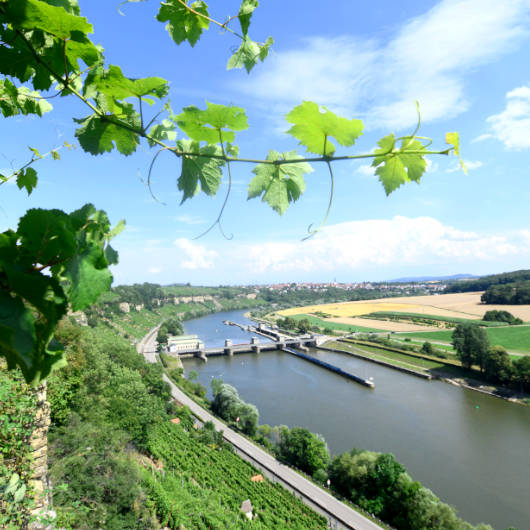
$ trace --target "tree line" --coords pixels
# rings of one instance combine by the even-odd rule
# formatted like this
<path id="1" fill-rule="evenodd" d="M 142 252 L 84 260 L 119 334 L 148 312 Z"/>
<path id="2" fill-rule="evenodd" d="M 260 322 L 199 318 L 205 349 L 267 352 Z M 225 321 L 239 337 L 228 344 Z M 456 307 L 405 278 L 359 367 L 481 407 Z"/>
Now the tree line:
<path id="1" fill-rule="evenodd" d="M 530 391 L 530 356 L 523 356 L 513 362 L 504 347 L 496 345 L 492 346 L 484 329 L 474 324 L 459 324 L 455 329 L 452 335 L 452 343 L 458 357 L 464 368 L 471 369 L 474 365 L 478 367 L 483 376 L 491 382 L 514 386 L 522 391 Z"/>
<path id="2" fill-rule="evenodd" d="M 482 296 L 482 302 L 489 304 L 526 304 L 530 303 L 530 270 L 521 270 L 510 272 L 486 276 L 473 280 L 458 281 L 448 285 L 444 291 L 446 293 L 454 293 L 480 291 L 486 291 Z"/>

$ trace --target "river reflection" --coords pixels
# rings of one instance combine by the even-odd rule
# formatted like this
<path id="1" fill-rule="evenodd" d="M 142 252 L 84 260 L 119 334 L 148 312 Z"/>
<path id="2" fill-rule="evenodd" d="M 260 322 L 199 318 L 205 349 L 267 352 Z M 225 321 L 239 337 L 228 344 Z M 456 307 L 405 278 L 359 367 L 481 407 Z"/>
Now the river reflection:
<path id="1" fill-rule="evenodd" d="M 461 517 L 473 523 L 488 522 L 498 529 L 514 526 L 522 530 L 530 530 L 530 409 L 437 381 L 430 382 L 345 355 L 313 350 L 312 355 L 363 377 L 374 377 L 376 388 L 372 390 L 283 352 L 269 352 L 210 358 L 206 364 L 194 358 L 184 362 L 186 370 L 197 370 L 200 382 L 208 387 L 212 377 L 220 377 L 237 388 L 243 399 L 256 405 L 260 412 L 260 423 L 298 425 L 324 435 L 332 455 L 356 447 L 393 453 L 412 475 L 444 500 L 457 508 Z M 235 328 L 223 325 L 223 319 L 244 323 L 243 310 L 212 315 L 184 323 L 186 332 L 198 334 L 208 347 L 222 345 L 227 337 L 236 342 L 249 342 L 250 335 Z"/>

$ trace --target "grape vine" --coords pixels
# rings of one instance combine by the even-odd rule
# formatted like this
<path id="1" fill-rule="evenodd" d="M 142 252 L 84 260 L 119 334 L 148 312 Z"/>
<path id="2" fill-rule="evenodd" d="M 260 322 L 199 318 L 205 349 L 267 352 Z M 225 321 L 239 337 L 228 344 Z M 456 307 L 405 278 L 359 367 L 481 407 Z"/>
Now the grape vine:
<path id="1" fill-rule="evenodd" d="M 78 125 L 75 135 L 81 148 L 94 156 L 115 150 L 126 156 L 132 155 L 143 141 L 156 150 L 148 174 L 149 185 L 156 158 L 166 150 L 181 160 L 181 168 L 177 183 L 184 202 L 200 192 L 213 196 L 219 191 L 226 167 L 227 193 L 217 218 L 201 236 L 217 226 L 226 238 L 221 223 L 231 190 L 231 163 L 254 163 L 248 189 L 248 199 L 259 198 L 281 215 L 306 189 L 305 175 L 313 170 L 311 163 L 325 163 L 330 174 L 331 190 L 327 213 L 319 228 L 309 227 L 309 236 L 315 233 L 326 220 L 332 205 L 334 179 L 332 164 L 343 160 L 370 159 L 387 195 L 406 182 L 419 181 L 425 171 L 427 155 L 459 155 L 458 133 L 447 133 L 445 149 L 430 150 L 431 140 L 417 135 L 420 124 L 411 135 L 397 138 L 391 134 L 379 140 L 377 149 L 370 153 L 336 154 L 337 145 L 351 148 L 364 130 L 360 120 L 341 117 L 313 102 L 305 101 L 293 108 L 285 117 L 292 125 L 289 132 L 311 156 L 301 156 L 296 150 L 282 153 L 271 149 L 265 159 L 240 157 L 235 134 L 249 127 L 244 109 L 207 102 L 204 110 L 194 106 L 184 107 L 180 114 L 174 114 L 168 101 L 169 88 L 167 80 L 157 77 L 129 79 L 119 66 L 105 63 L 103 49 L 89 39 L 93 27 L 81 14 L 77 0 L 0 0 L 0 110 L 4 117 L 32 114 L 40 116 L 52 110 L 50 99 L 58 95 L 79 100 L 90 111 L 84 118 L 74 120 Z M 0 235 L 0 347 L 10 366 L 20 366 L 28 381 L 38 382 L 62 362 L 60 346 L 52 339 L 55 326 L 69 308 L 76 310 L 90 303 L 111 284 L 112 278 L 107 266 L 117 262 L 117 254 L 108 243 L 122 226 L 112 232 L 107 216 L 89 205 L 69 215 L 58 210 L 30 210 L 20 221 L 17 231 L 9 230 Z M 228 61 L 227 68 L 245 68 L 248 73 L 268 55 L 273 40 L 270 36 L 263 42 L 254 41 L 249 34 L 251 19 L 258 4 L 258 0 L 242 0 L 238 13 L 220 23 L 212 17 L 205 1 L 166 0 L 161 3 L 156 16 L 176 44 L 188 43 L 193 47 L 212 23 L 241 41 Z M 0 182 L 16 177 L 18 186 L 30 193 L 37 184 L 37 172 L 33 165 L 41 156 L 35 149 L 31 161 L 8 177 L 0 174 Z M 145 105 L 160 105 L 161 110 L 146 118 Z M 129 0 L 118 5 L 120 10 L 127 4 L 147 0 Z M 177 129 L 187 136 L 177 141 Z M 50 152 L 54 159 L 59 157 L 56 149 Z M 232 29 L 237 19 L 240 30 Z"/>

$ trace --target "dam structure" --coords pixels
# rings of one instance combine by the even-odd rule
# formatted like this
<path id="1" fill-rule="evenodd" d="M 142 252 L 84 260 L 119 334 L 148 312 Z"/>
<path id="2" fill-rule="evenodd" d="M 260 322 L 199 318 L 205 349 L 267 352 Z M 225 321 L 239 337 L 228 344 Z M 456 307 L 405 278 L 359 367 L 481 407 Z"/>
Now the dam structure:
<path id="1" fill-rule="evenodd" d="M 179 358 L 198 357 L 206 362 L 208 357 L 254 353 L 258 354 L 262 352 L 279 350 L 288 353 L 306 361 L 310 362 L 369 388 L 374 388 L 375 386 L 372 380 L 367 380 L 345 371 L 337 367 L 306 354 L 309 347 L 317 348 L 329 339 L 324 335 L 314 334 L 305 334 L 293 337 L 259 323 L 258 327 L 250 325 L 246 326 L 230 321 L 223 321 L 224 324 L 238 327 L 245 331 L 263 336 L 268 340 L 262 342 L 256 337 L 252 337 L 250 342 L 234 344 L 231 339 L 225 339 L 224 346 L 210 348 L 206 348 L 203 342 L 197 339 L 188 342 L 188 348 L 180 347 L 177 353 Z"/>

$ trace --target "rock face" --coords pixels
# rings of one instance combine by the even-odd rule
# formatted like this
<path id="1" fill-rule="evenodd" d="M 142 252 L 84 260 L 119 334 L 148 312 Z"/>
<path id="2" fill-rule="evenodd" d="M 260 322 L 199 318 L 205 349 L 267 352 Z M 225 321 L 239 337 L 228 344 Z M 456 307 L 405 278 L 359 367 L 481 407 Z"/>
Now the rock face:
<path id="1" fill-rule="evenodd" d="M 48 440 L 47 436 L 50 423 L 50 406 L 47 400 L 46 381 L 35 389 L 37 401 L 37 412 L 35 418 L 35 429 L 30 439 L 31 453 L 33 459 L 32 466 L 32 476 L 29 484 L 34 492 L 35 507 L 32 511 L 32 515 L 41 515 L 47 513 L 50 503 L 47 457 L 48 445 Z M 36 522 L 31 525 L 32 529 L 46 528 L 41 524 Z"/>

